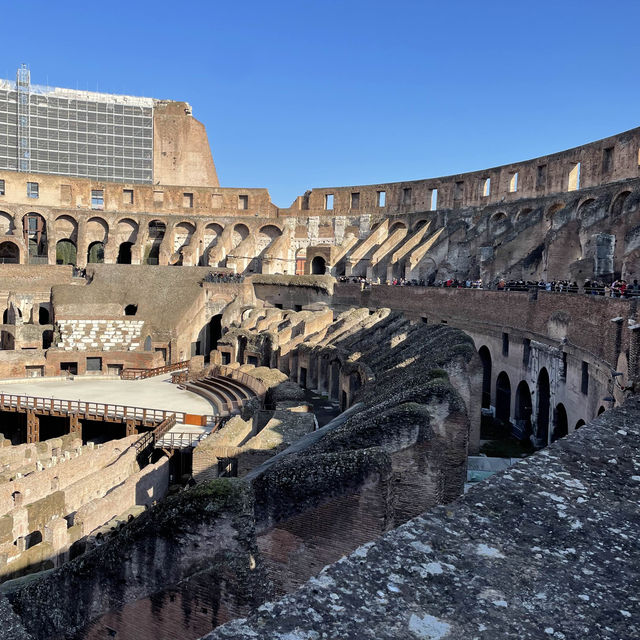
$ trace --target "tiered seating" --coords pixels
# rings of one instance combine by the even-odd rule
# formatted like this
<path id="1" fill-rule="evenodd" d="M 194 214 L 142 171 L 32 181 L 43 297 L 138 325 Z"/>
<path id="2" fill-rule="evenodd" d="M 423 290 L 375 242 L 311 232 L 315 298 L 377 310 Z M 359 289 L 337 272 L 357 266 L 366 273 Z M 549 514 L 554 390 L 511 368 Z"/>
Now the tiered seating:
<path id="1" fill-rule="evenodd" d="M 57 321 L 60 334 L 60 341 L 57 346 L 66 350 L 80 350 L 97 349 L 106 351 L 113 350 L 123 351 L 128 350 L 135 350 L 141 345 L 141 331 L 144 320 L 87 320 L 68 319 Z"/>
<path id="2" fill-rule="evenodd" d="M 220 376 L 213 375 L 185 383 L 184 388 L 206 398 L 213 403 L 216 408 L 219 415 L 227 415 L 239 412 L 243 405 L 250 399 L 255 396 L 255 393 L 245 385 L 236 380 Z"/>

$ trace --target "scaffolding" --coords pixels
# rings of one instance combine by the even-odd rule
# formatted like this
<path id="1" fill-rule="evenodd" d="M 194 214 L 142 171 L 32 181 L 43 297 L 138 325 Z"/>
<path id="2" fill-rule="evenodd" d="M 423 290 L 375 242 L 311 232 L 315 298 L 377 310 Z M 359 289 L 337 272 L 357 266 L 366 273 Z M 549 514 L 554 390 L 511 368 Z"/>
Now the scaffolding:
<path id="1" fill-rule="evenodd" d="M 18 170 L 24 172 L 31 172 L 30 133 L 30 71 L 26 65 L 22 64 L 17 71 L 17 133 L 18 143 L 17 147 L 18 161 Z"/>

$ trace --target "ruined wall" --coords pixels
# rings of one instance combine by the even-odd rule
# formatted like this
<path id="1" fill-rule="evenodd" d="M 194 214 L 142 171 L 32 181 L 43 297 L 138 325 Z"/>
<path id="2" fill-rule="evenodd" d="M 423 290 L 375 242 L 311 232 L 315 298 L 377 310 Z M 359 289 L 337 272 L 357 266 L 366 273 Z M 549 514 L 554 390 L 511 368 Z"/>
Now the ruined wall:
<path id="1" fill-rule="evenodd" d="M 640 486 L 634 471 L 640 463 L 638 448 L 640 405 L 635 397 L 620 408 L 604 414 L 592 424 L 481 483 L 455 502 L 425 513 L 322 571 L 294 594 L 260 609 L 249 617 L 224 626 L 205 636 L 206 640 L 241 639 L 269 640 L 294 634 L 302 638 L 320 632 L 331 638 L 486 638 L 513 638 L 536 640 L 543 637 L 576 638 L 592 635 L 605 639 L 638 637 L 640 630 L 636 617 L 638 571 L 635 527 Z"/>

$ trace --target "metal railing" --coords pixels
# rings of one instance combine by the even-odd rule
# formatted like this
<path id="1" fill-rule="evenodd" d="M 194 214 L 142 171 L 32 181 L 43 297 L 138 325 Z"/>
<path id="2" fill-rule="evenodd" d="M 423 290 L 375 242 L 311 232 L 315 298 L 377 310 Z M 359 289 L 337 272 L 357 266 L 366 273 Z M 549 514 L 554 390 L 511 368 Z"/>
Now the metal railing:
<path id="1" fill-rule="evenodd" d="M 189 365 L 189 361 L 183 361 L 150 369 L 140 368 L 128 368 L 123 370 L 121 374 L 121 379 L 126 380 L 134 380 L 143 379 L 182 369 L 186 369 Z"/>
<path id="2" fill-rule="evenodd" d="M 143 424 L 148 425 L 161 423 L 171 416 L 175 417 L 176 421 L 185 422 L 186 413 L 158 409 L 135 407 L 126 405 L 67 400 L 0 393 L 0 410 L 11 411 L 19 411 L 32 409 L 40 413 L 56 415 L 63 415 L 76 414 L 80 417 L 89 418 L 123 420 L 132 419 Z"/>

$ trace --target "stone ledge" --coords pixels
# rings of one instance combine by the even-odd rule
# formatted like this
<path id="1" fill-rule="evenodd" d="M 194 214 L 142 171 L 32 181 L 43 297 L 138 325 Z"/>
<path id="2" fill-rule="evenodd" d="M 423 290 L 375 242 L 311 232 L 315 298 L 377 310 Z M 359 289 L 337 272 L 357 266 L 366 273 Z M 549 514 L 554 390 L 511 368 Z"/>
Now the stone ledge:
<path id="1" fill-rule="evenodd" d="M 592 423 L 482 483 L 454 503 L 429 511 L 328 567 L 299 590 L 276 603 L 263 604 L 251 617 L 228 623 L 205 636 L 206 640 L 236 639 L 265 640 L 280 637 L 301 640 L 327 638 L 368 640 L 399 639 L 490 639 L 515 638 L 522 640 L 593 638 L 597 639 L 640 638 L 640 597 L 637 588 L 640 579 L 637 540 L 640 494 L 640 398 L 631 398 L 623 407 L 605 413 Z"/>

